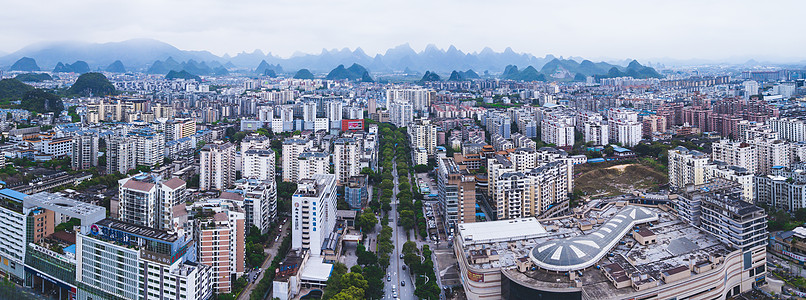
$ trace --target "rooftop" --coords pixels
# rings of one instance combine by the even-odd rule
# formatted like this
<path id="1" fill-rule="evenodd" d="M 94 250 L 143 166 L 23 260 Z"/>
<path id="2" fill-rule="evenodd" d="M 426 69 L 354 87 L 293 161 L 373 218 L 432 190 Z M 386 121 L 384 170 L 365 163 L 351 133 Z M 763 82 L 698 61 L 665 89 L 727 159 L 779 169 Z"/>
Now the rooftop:
<path id="1" fill-rule="evenodd" d="M 149 239 L 173 243 L 177 240 L 177 234 L 171 234 L 165 231 L 144 226 L 129 223 L 113 219 L 106 218 L 96 223 L 99 226 L 107 227 L 113 229 L 122 231 L 148 239 Z"/>
<path id="2" fill-rule="evenodd" d="M 473 243 L 462 242 L 462 250 L 470 266 L 479 269 L 499 268 L 507 276 L 525 285 L 546 290 L 571 290 L 576 284 L 564 270 L 579 272 L 580 290 L 584 299 L 614 299 L 627 298 L 636 291 L 631 287 L 617 289 L 603 273 L 607 272 L 618 282 L 626 280 L 625 276 L 643 282 L 663 285 L 662 272 L 693 264 L 704 264 L 712 258 L 723 257 L 736 249 L 717 238 L 681 220 L 673 214 L 664 211 L 657 207 L 630 205 L 621 207 L 612 202 L 600 204 L 583 213 L 561 218 L 537 220 L 538 225 L 545 230 L 545 234 Z M 633 230 L 644 233 L 644 229 L 655 234 L 656 242 L 645 245 L 639 244 L 629 232 Z M 518 271 L 517 263 L 532 262 L 537 268 L 529 268 L 524 272 Z M 585 220 L 594 226 L 591 230 L 581 230 L 577 224 Z M 494 227 L 503 234 L 509 232 L 509 227 Z M 471 224 L 480 226 L 501 221 Z M 474 259 L 486 253 L 486 259 Z M 599 265 L 601 269 L 591 268 Z M 466 233 L 460 230 L 462 236 Z"/>
<path id="3" fill-rule="evenodd" d="M 463 238 L 462 242 L 465 246 L 474 244 L 496 242 L 541 236 L 547 233 L 544 227 L 538 222 L 536 218 L 526 218 L 474 223 L 468 223 L 458 224 L 459 235 Z"/>
<path id="4" fill-rule="evenodd" d="M 538 244 L 530 253 L 531 260 L 541 268 L 554 271 L 568 271 L 584 269 L 597 263 L 633 226 L 657 220 L 659 215 L 648 208 L 628 206 L 596 230 L 588 234 L 562 239 L 548 241 Z"/>
<path id="5" fill-rule="evenodd" d="M 23 204 L 27 207 L 39 207 L 73 217 L 82 219 L 82 221 L 87 221 L 86 225 L 104 219 L 106 215 L 106 210 L 104 207 L 63 197 L 56 194 L 45 192 L 41 192 L 33 195 L 26 196 Z"/>

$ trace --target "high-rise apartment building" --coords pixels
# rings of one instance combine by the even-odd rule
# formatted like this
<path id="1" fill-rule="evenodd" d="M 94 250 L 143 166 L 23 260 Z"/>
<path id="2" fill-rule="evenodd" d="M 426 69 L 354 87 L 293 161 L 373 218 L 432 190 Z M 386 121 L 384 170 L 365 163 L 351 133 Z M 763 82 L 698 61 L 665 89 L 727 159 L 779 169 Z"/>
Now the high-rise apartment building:
<path id="1" fill-rule="evenodd" d="M 764 203 L 773 208 L 791 211 L 796 211 L 802 208 L 806 208 L 806 166 L 802 163 L 798 163 L 790 168 L 784 167 L 776 168 L 772 170 L 772 174 L 766 175 L 759 175 L 754 178 L 754 191 L 757 203 Z"/>
<path id="2" fill-rule="evenodd" d="M 541 122 L 541 138 L 544 142 L 555 145 L 559 147 L 572 146 L 574 143 L 574 120 L 572 116 L 568 115 L 561 111 L 556 111 L 551 113 L 544 115 Z"/>
<path id="3" fill-rule="evenodd" d="M 623 109 L 611 109 L 608 113 L 609 118 L 608 123 L 610 132 L 609 137 L 610 141 L 619 143 L 625 147 L 631 147 L 638 144 L 642 137 L 642 125 L 638 120 L 638 115 L 636 111 Z"/>
<path id="4" fill-rule="evenodd" d="M 337 129 L 341 128 L 341 121 L 343 118 L 343 103 L 340 101 L 331 101 L 326 103 L 326 113 L 325 117 L 330 123 L 328 127 L 330 129 Z"/>
<path id="5" fill-rule="evenodd" d="M 234 184 L 235 178 L 235 146 L 228 142 L 224 143 L 219 142 L 212 144 L 207 144 L 200 150 L 200 190 L 223 190 Z"/>
<path id="6" fill-rule="evenodd" d="M 609 126 L 607 123 L 600 121 L 589 121 L 584 123 L 584 130 L 583 135 L 586 143 L 591 142 L 595 145 L 608 145 L 610 141 L 609 138 Z"/>
<path id="7" fill-rule="evenodd" d="M 759 93 L 759 86 L 758 82 L 754 81 L 746 81 L 742 83 L 743 89 L 744 99 L 749 99 L 751 95 L 752 96 L 760 94 Z"/>
<path id="8" fill-rule="evenodd" d="M 350 208 L 356 210 L 360 210 L 367 205 L 369 200 L 368 189 L 368 175 L 363 175 L 354 176 L 349 179 L 348 183 L 344 186 L 345 192 L 345 201 L 349 204 Z"/>
<path id="9" fill-rule="evenodd" d="M 104 219 L 92 225 L 92 230 L 76 234 L 76 280 L 77 290 L 76 299 L 84 300 L 99 299 L 133 299 L 138 300 L 175 299 L 179 300 L 208 299 L 212 297 L 213 289 L 211 282 L 211 268 L 194 262 L 188 258 L 192 256 L 188 251 L 194 245 L 187 237 L 148 227 L 141 226 L 113 219 Z"/>
<path id="10" fill-rule="evenodd" d="M 255 179 L 241 179 L 236 182 L 236 189 L 242 193 L 244 205 L 243 205 L 247 227 L 254 225 L 264 234 L 268 232 L 271 222 L 277 218 L 277 185 L 275 180 L 267 180 L 263 181 Z"/>
<path id="11" fill-rule="evenodd" d="M 108 174 L 120 173 L 125 174 L 136 168 L 136 144 L 134 140 L 119 136 L 110 136 L 106 138 L 106 144 L 107 148 L 106 155 L 107 164 L 106 168 Z"/>
<path id="12" fill-rule="evenodd" d="M 242 152 L 242 178 L 254 178 L 262 181 L 267 180 L 274 181 L 276 170 L 275 164 L 276 156 L 273 150 L 268 148 L 264 149 L 251 148 Z"/>
<path id="13" fill-rule="evenodd" d="M 332 236 L 336 221 L 336 174 L 315 174 L 312 178 L 300 180 L 296 191 L 292 197 L 291 217 L 292 231 L 292 239 L 291 248 L 309 251 L 311 257 L 318 257 L 322 254 L 323 244 Z"/>
<path id="14" fill-rule="evenodd" d="M 232 284 L 236 277 L 241 275 L 245 270 L 245 244 L 246 228 L 245 213 L 242 207 L 235 201 L 223 199 L 207 199 L 209 200 L 194 203 L 194 207 L 202 209 L 202 215 L 196 215 L 196 231 L 195 235 L 198 252 L 198 262 L 211 267 L 212 286 L 216 293 L 230 293 L 234 290 Z"/>
<path id="15" fill-rule="evenodd" d="M 645 138 L 651 138 L 654 132 L 667 132 L 667 121 L 665 116 L 657 115 L 652 115 L 650 116 L 644 116 L 642 120 L 642 133 Z"/>
<path id="16" fill-rule="evenodd" d="M 302 152 L 313 147 L 313 141 L 305 139 L 295 138 L 290 139 L 283 140 L 282 151 L 282 177 L 284 182 L 295 182 L 299 180 L 299 169 L 298 158 Z"/>
<path id="17" fill-rule="evenodd" d="M 791 145 L 783 140 L 763 139 L 756 139 L 748 142 L 753 145 L 756 150 L 758 165 L 756 169 L 756 173 L 765 174 L 771 174 L 773 167 L 788 167 L 791 163 Z"/>
<path id="18" fill-rule="evenodd" d="M 72 149 L 71 166 L 73 170 L 84 170 L 98 165 L 98 156 L 99 146 L 98 148 L 99 139 L 97 135 L 89 134 L 85 135 L 74 136 L 72 140 Z"/>
<path id="19" fill-rule="evenodd" d="M 178 178 L 172 178 L 168 180 L 164 180 L 153 174 L 141 174 L 119 180 L 119 196 L 118 215 L 120 220 L 134 224 L 172 232 L 176 230 L 173 223 L 173 210 L 176 205 L 184 204 L 187 199 L 186 182 Z"/>
<path id="20" fill-rule="evenodd" d="M 418 87 L 414 87 L 410 88 L 391 88 L 386 90 L 386 98 L 387 108 L 391 111 L 392 109 L 391 104 L 395 102 L 399 102 L 411 104 L 415 112 L 422 116 L 427 113 L 429 107 L 435 95 L 435 91 Z"/>
<path id="21" fill-rule="evenodd" d="M 164 162 L 164 150 L 165 142 L 163 133 L 157 132 L 150 128 L 144 128 L 140 129 L 129 131 L 128 138 L 135 140 L 135 148 L 136 164 L 141 166 L 156 167 Z"/>
<path id="22" fill-rule="evenodd" d="M 191 118 L 178 118 L 174 120 L 175 127 L 174 134 L 174 139 L 178 140 L 182 138 L 188 137 L 196 133 L 196 123 L 195 119 Z"/>
<path id="23" fill-rule="evenodd" d="M 335 174 L 337 175 L 337 181 L 339 185 L 346 184 L 350 177 L 359 175 L 361 169 L 360 165 L 359 148 L 358 143 L 352 138 L 340 138 L 333 142 L 333 152 L 332 156 Z"/>
<path id="24" fill-rule="evenodd" d="M 721 161 L 733 166 L 744 168 L 752 173 L 756 172 L 758 165 L 756 149 L 753 145 L 741 142 L 732 142 L 724 139 L 712 144 L 712 159 L 715 161 Z"/>
<path id="25" fill-rule="evenodd" d="M 671 187 L 681 189 L 688 185 L 695 184 L 703 184 L 705 177 L 704 167 L 708 162 L 708 156 L 701 152 L 694 150 L 689 150 L 684 147 L 680 146 L 673 149 L 668 152 L 669 158 L 668 157 L 669 183 Z"/>
<path id="26" fill-rule="evenodd" d="M 425 149 L 429 155 L 434 155 L 437 144 L 437 125 L 432 123 L 427 119 L 418 119 L 408 130 L 411 142 L 411 148 L 416 149 L 421 147 Z"/>
<path id="27" fill-rule="evenodd" d="M 784 118 L 772 117 L 766 121 L 772 131 L 778 132 L 780 138 L 792 142 L 799 142 L 806 141 L 806 121 L 802 118 Z"/>
<path id="28" fill-rule="evenodd" d="M 406 127 L 413 122 L 414 116 L 413 107 L 411 103 L 399 102 L 392 102 L 389 106 L 389 114 L 391 123 L 398 127 Z"/>
<path id="29" fill-rule="evenodd" d="M 460 170 L 458 166 L 452 158 L 444 158 L 438 158 L 437 189 L 439 208 L 443 218 L 444 225 L 447 231 L 453 232 L 458 224 L 475 222 L 475 207 L 476 203 L 475 176 L 471 175 L 464 170 Z"/>
<path id="30" fill-rule="evenodd" d="M 610 133 L 609 137 L 611 142 L 616 142 L 625 147 L 631 147 L 637 145 L 640 141 L 642 137 L 642 124 L 636 121 L 626 121 L 622 119 L 618 119 L 609 121 L 609 125 Z"/>
<path id="31" fill-rule="evenodd" d="M 310 178 L 316 174 L 327 174 L 331 172 L 329 171 L 331 156 L 324 152 L 321 152 L 305 151 L 298 156 L 297 163 L 298 168 L 296 171 L 296 177 L 291 181 L 295 182 L 301 179 Z"/>
<path id="32" fill-rule="evenodd" d="M 552 217 L 568 209 L 568 165 L 562 161 L 554 161 L 525 172 L 507 172 L 500 175 L 495 181 L 494 193 L 497 200 L 496 211 L 498 219 L 509 219 L 535 216 L 539 218 Z"/>

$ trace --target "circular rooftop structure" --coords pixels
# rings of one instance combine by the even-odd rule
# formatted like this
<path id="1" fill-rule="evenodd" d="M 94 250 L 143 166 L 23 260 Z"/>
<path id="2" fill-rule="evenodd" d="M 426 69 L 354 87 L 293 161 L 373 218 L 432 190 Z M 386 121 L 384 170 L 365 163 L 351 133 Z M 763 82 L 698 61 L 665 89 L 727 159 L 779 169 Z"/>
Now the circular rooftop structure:
<path id="1" fill-rule="evenodd" d="M 637 206 L 627 206 L 596 230 L 584 235 L 561 239 L 550 240 L 537 245 L 530 252 L 529 256 L 533 263 L 538 267 L 546 270 L 562 272 L 581 270 L 594 265 L 616 245 L 620 239 L 637 225 L 658 220 L 658 214 L 650 209 Z"/>

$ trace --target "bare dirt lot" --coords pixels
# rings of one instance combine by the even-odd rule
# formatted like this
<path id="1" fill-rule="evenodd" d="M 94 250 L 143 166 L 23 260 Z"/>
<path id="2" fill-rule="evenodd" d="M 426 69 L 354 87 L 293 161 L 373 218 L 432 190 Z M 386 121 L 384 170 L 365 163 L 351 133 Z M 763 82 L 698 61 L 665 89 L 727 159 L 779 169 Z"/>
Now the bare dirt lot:
<path id="1" fill-rule="evenodd" d="M 596 163 L 594 164 L 585 164 L 575 166 L 575 192 L 579 192 L 588 197 L 606 197 L 630 193 L 636 190 L 645 191 L 652 190 L 656 188 L 660 185 L 668 182 L 668 175 L 649 166 L 636 163 L 621 164 L 607 163 Z"/>

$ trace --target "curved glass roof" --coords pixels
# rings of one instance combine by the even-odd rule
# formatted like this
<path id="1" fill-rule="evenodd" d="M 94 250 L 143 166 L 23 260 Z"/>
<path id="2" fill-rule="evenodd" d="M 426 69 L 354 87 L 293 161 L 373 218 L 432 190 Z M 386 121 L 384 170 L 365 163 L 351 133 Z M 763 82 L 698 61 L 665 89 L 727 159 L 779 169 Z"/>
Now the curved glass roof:
<path id="1" fill-rule="evenodd" d="M 658 214 L 651 209 L 635 206 L 627 206 L 596 230 L 588 234 L 562 239 L 550 240 L 537 245 L 530 252 L 530 259 L 540 268 L 553 271 L 569 271 L 585 269 L 595 264 L 611 249 L 615 246 L 618 241 L 636 225 L 658 220 Z"/>

